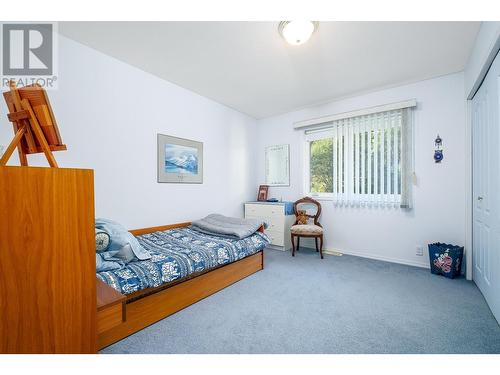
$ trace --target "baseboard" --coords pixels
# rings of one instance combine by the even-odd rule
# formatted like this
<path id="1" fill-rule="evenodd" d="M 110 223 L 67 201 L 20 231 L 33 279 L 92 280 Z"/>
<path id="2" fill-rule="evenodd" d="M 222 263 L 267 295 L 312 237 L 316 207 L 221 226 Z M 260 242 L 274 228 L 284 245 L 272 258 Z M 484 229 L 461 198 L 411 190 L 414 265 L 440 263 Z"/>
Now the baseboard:
<path id="1" fill-rule="evenodd" d="M 343 254 L 348 255 L 376 260 L 406 265 L 429 269 L 430 267 L 427 262 L 417 262 L 394 258 L 382 256 L 375 254 L 369 254 L 343 250 L 337 249 L 324 249 L 323 253 L 327 255 L 338 256 Z M 272 245 L 269 245 L 265 248 L 269 249 L 281 251 L 289 251 L 292 249 L 285 249 L 284 247 L 280 247 Z M 307 246 L 301 246 L 301 248 L 306 248 L 315 251 L 315 249 Z"/>
<path id="2" fill-rule="evenodd" d="M 338 253 L 365 258 L 377 260 L 394 263 L 412 266 L 423 268 L 430 268 L 429 264 L 425 262 L 417 262 L 400 259 L 382 256 L 375 254 L 368 254 L 350 251 L 346 251 L 337 249 L 324 249 L 323 252 L 330 255 L 338 255 Z"/>
<path id="3" fill-rule="evenodd" d="M 285 246 L 281 246 L 269 244 L 266 248 L 267 249 L 276 250 L 285 252 L 286 251 L 290 249 L 286 249 Z"/>

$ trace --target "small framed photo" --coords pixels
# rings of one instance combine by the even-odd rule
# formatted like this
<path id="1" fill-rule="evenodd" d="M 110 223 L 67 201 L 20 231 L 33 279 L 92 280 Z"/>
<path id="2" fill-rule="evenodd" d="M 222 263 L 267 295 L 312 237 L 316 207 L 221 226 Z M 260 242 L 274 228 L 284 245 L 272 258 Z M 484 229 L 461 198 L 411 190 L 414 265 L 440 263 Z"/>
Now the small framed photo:
<path id="1" fill-rule="evenodd" d="M 157 152 L 158 156 L 157 165 L 158 171 L 158 182 L 163 183 L 203 183 L 203 143 L 191 140 L 160 134 L 157 135 L 158 148 Z"/>
<path id="2" fill-rule="evenodd" d="M 259 187 L 257 200 L 260 201 L 266 201 L 268 197 L 268 193 L 269 187 L 268 185 L 260 185 Z"/>

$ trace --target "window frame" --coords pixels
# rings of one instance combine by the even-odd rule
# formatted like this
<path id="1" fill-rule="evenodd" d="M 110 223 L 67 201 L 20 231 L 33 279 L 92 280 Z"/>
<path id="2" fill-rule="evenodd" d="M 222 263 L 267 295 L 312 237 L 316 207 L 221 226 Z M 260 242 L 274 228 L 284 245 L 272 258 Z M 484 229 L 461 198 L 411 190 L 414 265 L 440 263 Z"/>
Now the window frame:
<path id="1" fill-rule="evenodd" d="M 305 195 L 319 200 L 335 201 L 334 192 L 328 193 L 323 193 L 311 192 L 310 169 L 310 143 L 315 140 L 330 138 L 333 138 L 333 130 L 330 128 L 333 126 L 333 122 L 328 128 L 319 129 L 317 134 L 324 133 L 330 133 L 331 136 L 318 137 L 317 139 L 309 139 L 314 137 L 309 135 L 304 132 L 303 134 L 304 160 L 305 171 L 304 176 L 304 189 Z M 333 153 L 332 156 L 333 159 Z"/>
<path id="2" fill-rule="evenodd" d="M 335 120 L 323 125 L 316 129 L 312 128 L 312 134 L 303 133 L 304 169 L 304 177 L 303 190 L 305 195 L 320 200 L 339 202 L 347 202 L 348 205 L 358 202 L 372 202 L 378 205 L 382 205 L 386 204 L 383 200 L 388 194 L 372 193 L 354 193 L 354 177 L 355 173 L 354 158 L 353 154 L 354 150 L 353 141 L 354 143 L 354 134 L 361 134 L 363 131 L 354 132 L 350 130 L 347 134 L 347 141 L 343 141 L 347 147 L 346 152 L 347 158 L 343 160 L 344 170 L 344 193 L 335 192 L 323 193 L 311 192 L 310 157 L 310 143 L 315 140 L 331 138 L 335 138 L 336 133 L 334 129 L 337 125 Z M 388 204 L 395 204 L 399 205 L 402 201 L 402 192 L 404 181 L 404 176 L 400 171 L 399 176 L 399 183 L 401 188 L 397 193 L 393 194 L 394 200 L 386 203 Z M 400 142 L 404 144 L 403 131 L 403 125 L 401 122 L 400 127 Z M 399 159 L 399 167 L 402 171 L 403 165 L 402 154 Z M 369 128 L 368 133 L 381 131 L 374 128 Z M 332 174 L 339 165 L 333 167 Z M 387 112 L 382 110 L 380 113 Z M 332 154 L 332 160 L 335 155 Z M 311 135 L 316 133 L 316 136 Z"/>

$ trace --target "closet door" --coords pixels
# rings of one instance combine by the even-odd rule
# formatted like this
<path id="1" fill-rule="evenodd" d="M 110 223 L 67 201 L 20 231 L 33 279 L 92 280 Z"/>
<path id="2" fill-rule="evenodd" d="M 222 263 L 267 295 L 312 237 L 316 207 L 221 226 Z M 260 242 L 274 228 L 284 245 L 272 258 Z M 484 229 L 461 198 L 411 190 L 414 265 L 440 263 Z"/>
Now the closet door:
<path id="1" fill-rule="evenodd" d="M 472 101 L 473 168 L 473 279 L 483 294 L 495 317 L 500 323 L 500 182 L 500 146 L 499 101 L 500 79 L 500 57 L 497 55 L 484 81 Z"/>

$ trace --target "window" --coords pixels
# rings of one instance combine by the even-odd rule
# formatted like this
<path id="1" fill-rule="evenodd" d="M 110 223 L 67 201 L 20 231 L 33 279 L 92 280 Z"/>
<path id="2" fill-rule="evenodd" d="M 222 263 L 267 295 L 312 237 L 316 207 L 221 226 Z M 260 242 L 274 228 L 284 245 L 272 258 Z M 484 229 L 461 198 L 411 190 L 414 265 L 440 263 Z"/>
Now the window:
<path id="1" fill-rule="evenodd" d="M 331 199 L 340 204 L 388 205 L 409 207 L 408 178 L 411 152 L 409 154 L 411 134 L 409 130 L 408 109 L 398 109 L 331 121 L 320 128 L 306 130 L 306 192 L 312 196 Z"/>
<path id="2" fill-rule="evenodd" d="M 333 138 L 329 137 L 324 139 L 313 140 L 309 142 L 310 162 L 310 191 L 313 193 L 333 193 L 333 161 L 332 157 L 333 149 Z"/>

